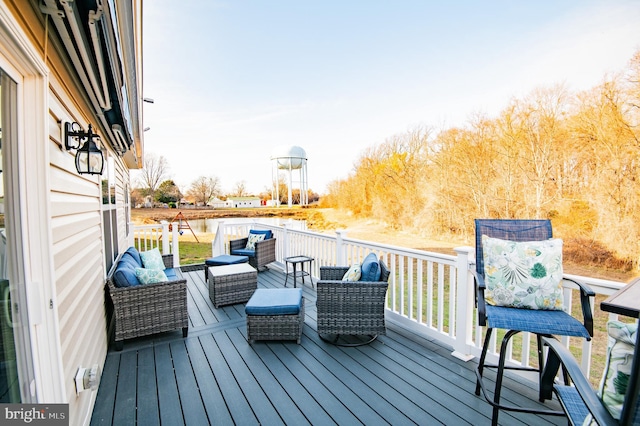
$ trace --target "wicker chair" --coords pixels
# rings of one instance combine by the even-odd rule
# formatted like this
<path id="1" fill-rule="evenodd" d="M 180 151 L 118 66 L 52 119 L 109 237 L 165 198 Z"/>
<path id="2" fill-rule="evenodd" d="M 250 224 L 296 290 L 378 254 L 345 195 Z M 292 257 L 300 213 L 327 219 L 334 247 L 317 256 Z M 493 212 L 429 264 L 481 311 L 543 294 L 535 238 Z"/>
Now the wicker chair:
<path id="1" fill-rule="evenodd" d="M 182 328 L 183 337 L 187 337 L 188 333 L 187 291 L 186 279 L 180 279 L 172 281 L 128 287 L 115 287 L 112 274 L 107 281 L 107 290 L 112 303 L 115 325 L 115 342 L 117 350 L 123 350 L 124 340 Z M 163 255 L 164 264 L 168 268 L 173 267 L 173 254 Z"/>
<path id="2" fill-rule="evenodd" d="M 249 264 L 259 271 L 262 271 L 266 269 L 266 265 L 275 261 L 276 259 L 276 239 L 274 237 L 260 241 L 255 244 L 255 250 L 251 251 L 245 250 L 248 241 L 248 237 L 240 239 L 232 240 L 230 242 L 230 255 L 245 255 L 249 257 Z"/>
<path id="3" fill-rule="evenodd" d="M 317 330 L 320 337 L 334 344 L 342 346 L 357 346 L 370 343 L 376 339 L 378 335 L 386 335 L 385 316 L 385 302 L 388 285 L 389 271 L 384 263 L 380 261 L 381 272 L 380 281 L 341 281 L 349 267 L 320 267 L 320 280 L 316 283 L 317 293 Z M 369 340 L 345 343 L 340 339 L 345 336 L 366 336 Z"/>

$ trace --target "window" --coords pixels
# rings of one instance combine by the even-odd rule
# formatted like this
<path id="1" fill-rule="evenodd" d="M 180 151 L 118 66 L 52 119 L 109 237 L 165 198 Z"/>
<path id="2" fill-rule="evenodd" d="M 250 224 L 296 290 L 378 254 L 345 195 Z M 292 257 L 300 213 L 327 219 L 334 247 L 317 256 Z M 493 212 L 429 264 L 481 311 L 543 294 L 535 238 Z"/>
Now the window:
<path id="1" fill-rule="evenodd" d="M 104 247 L 106 271 L 109 271 L 118 255 L 117 216 L 116 200 L 115 181 L 115 162 L 108 152 L 106 154 L 107 157 L 106 166 L 102 176 L 102 205 L 103 227 Z"/>

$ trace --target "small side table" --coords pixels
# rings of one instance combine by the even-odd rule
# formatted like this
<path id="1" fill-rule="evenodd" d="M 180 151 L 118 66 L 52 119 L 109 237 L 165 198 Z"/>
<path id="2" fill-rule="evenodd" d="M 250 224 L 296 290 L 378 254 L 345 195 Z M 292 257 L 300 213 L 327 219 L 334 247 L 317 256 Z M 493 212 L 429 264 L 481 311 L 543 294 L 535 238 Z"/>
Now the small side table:
<path id="1" fill-rule="evenodd" d="M 296 283 L 297 277 L 301 277 L 302 281 L 302 285 L 304 285 L 304 277 L 309 276 L 313 288 L 313 281 L 310 274 L 312 262 L 316 259 L 308 256 L 298 255 L 300 256 L 293 256 L 285 258 L 286 275 L 285 284 L 285 288 L 288 281 L 289 275 L 293 276 L 294 288 L 297 287 Z M 305 271 L 304 266 L 305 262 L 309 264 L 307 271 Z M 291 263 L 293 271 L 289 273 L 289 266 Z M 297 265 L 300 264 L 300 271 L 297 271 Z"/>

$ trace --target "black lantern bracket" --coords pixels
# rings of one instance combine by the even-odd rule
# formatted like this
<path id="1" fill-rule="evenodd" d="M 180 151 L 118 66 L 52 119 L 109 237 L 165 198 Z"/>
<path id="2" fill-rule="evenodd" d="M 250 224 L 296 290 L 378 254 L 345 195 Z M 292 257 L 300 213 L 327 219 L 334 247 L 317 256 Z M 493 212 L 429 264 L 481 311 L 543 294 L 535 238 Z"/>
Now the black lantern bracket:
<path id="1" fill-rule="evenodd" d="M 94 140 L 101 142 L 100 136 L 93 132 L 92 124 L 89 125 L 86 133 L 77 122 L 63 122 L 64 132 L 64 144 L 67 151 L 76 150 L 75 157 L 76 170 L 80 174 L 102 174 L 104 163 L 104 155 Z"/>

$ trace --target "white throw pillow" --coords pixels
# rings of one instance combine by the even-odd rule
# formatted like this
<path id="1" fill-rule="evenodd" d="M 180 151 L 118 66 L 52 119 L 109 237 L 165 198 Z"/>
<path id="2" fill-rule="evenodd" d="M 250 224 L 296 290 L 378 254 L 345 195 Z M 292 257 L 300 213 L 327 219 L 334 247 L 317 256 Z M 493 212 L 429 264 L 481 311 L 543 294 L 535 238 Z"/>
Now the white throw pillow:
<path id="1" fill-rule="evenodd" d="M 264 234 L 252 234 L 250 233 L 248 237 L 247 243 L 245 249 L 250 250 L 255 250 L 255 246 L 257 242 L 264 240 L 265 236 Z"/>
<path id="2" fill-rule="evenodd" d="M 353 264 L 349 269 L 344 275 L 342 279 L 342 281 L 359 281 L 361 277 L 361 265 L 359 264 Z"/>

